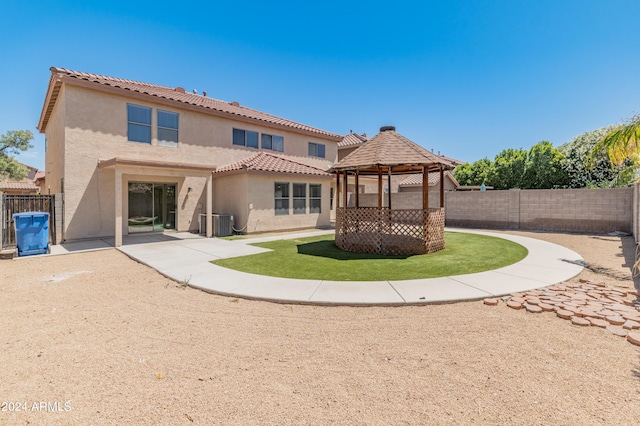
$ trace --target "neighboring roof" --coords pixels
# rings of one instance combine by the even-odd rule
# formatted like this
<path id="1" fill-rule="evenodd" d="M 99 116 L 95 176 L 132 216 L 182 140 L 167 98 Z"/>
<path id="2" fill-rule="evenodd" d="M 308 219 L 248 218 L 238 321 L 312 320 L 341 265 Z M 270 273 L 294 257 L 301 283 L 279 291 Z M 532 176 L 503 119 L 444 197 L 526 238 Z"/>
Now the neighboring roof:
<path id="1" fill-rule="evenodd" d="M 466 162 L 449 157 L 445 156 L 442 156 L 442 158 L 446 159 L 456 167 L 459 165 L 466 164 Z"/>
<path id="2" fill-rule="evenodd" d="M 404 179 L 399 183 L 399 186 L 422 186 L 422 174 L 410 174 Z M 440 175 L 437 171 L 435 172 L 430 172 L 428 175 L 428 182 L 429 186 L 434 186 L 439 184 L 440 179 Z M 444 173 L 454 184 L 457 188 L 458 183 L 450 172 L 446 171 Z"/>
<path id="3" fill-rule="evenodd" d="M 40 188 L 32 182 L 25 181 L 17 182 L 8 182 L 0 182 L 0 190 L 32 190 L 36 191 Z"/>
<path id="4" fill-rule="evenodd" d="M 217 168 L 213 175 L 224 174 L 232 174 L 248 172 L 261 172 L 282 173 L 312 175 L 326 177 L 331 177 L 332 175 L 321 169 L 301 163 L 266 152 L 261 152 L 253 156 L 235 163 Z"/>
<path id="5" fill-rule="evenodd" d="M 441 165 L 448 169 L 455 167 L 448 160 L 425 149 L 395 131 L 395 127 L 385 125 L 378 134 L 334 165 L 332 170 L 356 170 L 372 172 L 379 167 L 403 166 L 403 170 L 410 171 L 423 166 L 435 168 Z"/>
<path id="6" fill-rule="evenodd" d="M 179 87 L 175 88 L 111 77 L 74 71 L 62 68 L 50 67 L 52 73 L 45 101 L 38 126 L 40 133 L 45 131 L 62 83 L 74 84 L 97 89 L 114 91 L 126 96 L 134 94 L 154 100 L 173 103 L 178 107 L 188 107 L 242 121 L 251 121 L 272 127 L 286 128 L 309 134 L 320 135 L 338 141 L 342 138 L 336 134 L 255 110 L 240 105 L 236 102 L 227 102 L 200 95 L 189 93 Z"/>
<path id="7" fill-rule="evenodd" d="M 341 141 L 338 144 L 338 148 L 349 148 L 359 146 L 368 140 L 365 134 L 361 135 L 354 133 L 350 133 L 343 137 Z"/>

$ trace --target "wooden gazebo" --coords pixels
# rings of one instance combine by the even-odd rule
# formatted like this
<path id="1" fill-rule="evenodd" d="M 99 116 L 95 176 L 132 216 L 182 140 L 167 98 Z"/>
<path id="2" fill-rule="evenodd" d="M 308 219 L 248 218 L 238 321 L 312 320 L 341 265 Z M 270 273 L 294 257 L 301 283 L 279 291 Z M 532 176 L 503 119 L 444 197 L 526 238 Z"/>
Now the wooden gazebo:
<path id="1" fill-rule="evenodd" d="M 445 170 L 454 168 L 450 161 L 423 148 L 396 132 L 394 126 L 383 126 L 379 133 L 332 167 L 331 171 L 336 173 L 336 245 L 346 251 L 392 255 L 409 255 L 431 253 L 444 248 L 444 201 L 443 174 Z M 413 174 L 422 173 L 422 208 L 414 209 L 394 209 L 392 203 L 391 179 L 393 175 Z M 377 207 L 364 207 L 360 205 L 359 194 L 359 177 L 377 176 L 378 188 Z M 428 176 L 431 171 L 440 171 L 440 208 L 429 209 Z M 383 177 L 386 177 L 388 189 L 386 207 L 383 200 Z M 348 197 L 348 183 L 354 178 L 355 189 L 350 201 Z"/>

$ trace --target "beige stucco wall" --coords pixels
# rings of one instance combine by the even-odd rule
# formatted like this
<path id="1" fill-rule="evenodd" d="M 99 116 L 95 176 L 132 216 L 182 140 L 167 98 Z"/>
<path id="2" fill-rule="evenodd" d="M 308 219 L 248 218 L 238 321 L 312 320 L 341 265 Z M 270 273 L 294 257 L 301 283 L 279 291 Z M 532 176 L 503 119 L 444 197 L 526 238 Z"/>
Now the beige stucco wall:
<path id="1" fill-rule="evenodd" d="M 330 179 L 299 175 L 281 176 L 273 174 L 242 174 L 237 175 L 214 177 L 215 199 L 214 210 L 220 213 L 234 215 L 235 227 L 247 233 L 326 226 L 330 225 Z M 321 184 L 321 213 L 309 213 L 309 189 L 307 185 L 307 214 L 293 214 L 293 208 L 292 187 L 290 187 L 289 215 L 275 215 L 274 182 L 281 182 L 313 184 Z M 225 190 L 234 191 L 238 194 L 237 199 L 233 200 L 218 194 Z"/>
<path id="2" fill-rule="evenodd" d="M 75 86 L 64 85 L 45 132 L 48 140 L 47 161 L 47 182 L 53 192 L 60 192 L 59 181 L 64 177 L 65 213 L 65 239 L 69 240 L 114 235 L 115 174 L 113 170 L 97 168 L 98 161 L 116 157 L 146 161 L 161 161 L 194 164 L 210 164 L 212 168 L 236 162 L 256 154 L 260 150 L 232 145 L 232 129 L 236 128 L 283 136 L 285 152 L 279 154 L 297 161 L 325 169 L 331 165 L 337 156 L 337 142 L 327 138 L 306 135 L 227 119 L 192 111 Z M 144 172 L 126 169 L 123 176 L 123 213 L 125 218 L 128 210 L 126 191 L 128 181 L 178 183 L 178 211 L 176 220 L 178 230 L 198 230 L 198 213 L 205 213 L 205 195 L 206 179 L 200 173 L 159 170 Z M 127 141 L 127 102 L 152 108 L 152 144 Z M 179 113 L 179 143 L 177 147 L 157 146 L 157 109 Z M 326 159 L 308 157 L 308 142 L 323 143 L 326 147 Z M 239 193 L 226 190 L 223 186 L 214 195 L 220 204 L 222 198 L 229 197 L 231 205 L 238 202 Z M 192 192 L 187 194 L 187 187 L 192 187 Z M 126 220 L 122 229 L 126 235 Z"/>
<path id="3" fill-rule="evenodd" d="M 65 127 L 66 108 L 65 93 L 65 88 L 63 87 L 59 94 L 58 100 L 52 112 L 49 124 L 47 128 L 46 135 L 45 172 L 45 182 L 46 188 L 42 188 L 44 194 L 50 193 L 53 194 L 62 192 L 61 181 L 64 175 L 65 158 L 64 153 Z"/>

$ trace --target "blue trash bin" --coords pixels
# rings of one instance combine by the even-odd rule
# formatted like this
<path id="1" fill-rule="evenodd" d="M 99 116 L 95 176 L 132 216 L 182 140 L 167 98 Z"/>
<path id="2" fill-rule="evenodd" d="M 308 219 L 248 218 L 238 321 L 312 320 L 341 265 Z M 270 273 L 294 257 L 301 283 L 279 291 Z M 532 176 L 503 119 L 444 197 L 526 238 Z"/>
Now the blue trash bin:
<path id="1" fill-rule="evenodd" d="M 13 215 L 18 256 L 24 256 L 49 253 L 49 213 L 45 212 L 28 212 L 26 213 L 17 213 Z"/>

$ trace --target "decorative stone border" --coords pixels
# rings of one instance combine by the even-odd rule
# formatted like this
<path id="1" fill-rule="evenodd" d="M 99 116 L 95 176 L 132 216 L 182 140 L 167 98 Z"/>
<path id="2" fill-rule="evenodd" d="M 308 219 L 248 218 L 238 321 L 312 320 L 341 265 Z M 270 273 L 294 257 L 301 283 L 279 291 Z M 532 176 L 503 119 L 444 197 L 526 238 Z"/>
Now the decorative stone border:
<path id="1" fill-rule="evenodd" d="M 582 326 L 593 326 L 601 328 L 617 336 L 624 337 L 633 344 L 640 345 L 640 327 L 640 295 L 638 291 L 607 286 L 602 282 L 595 282 L 581 279 L 578 283 L 563 282 L 537 290 L 513 293 L 501 298 L 487 298 L 482 301 L 485 305 L 496 306 L 502 301 L 510 308 L 517 310 L 524 309 L 530 313 L 554 312 L 559 318 L 570 320 L 573 325 Z"/>

